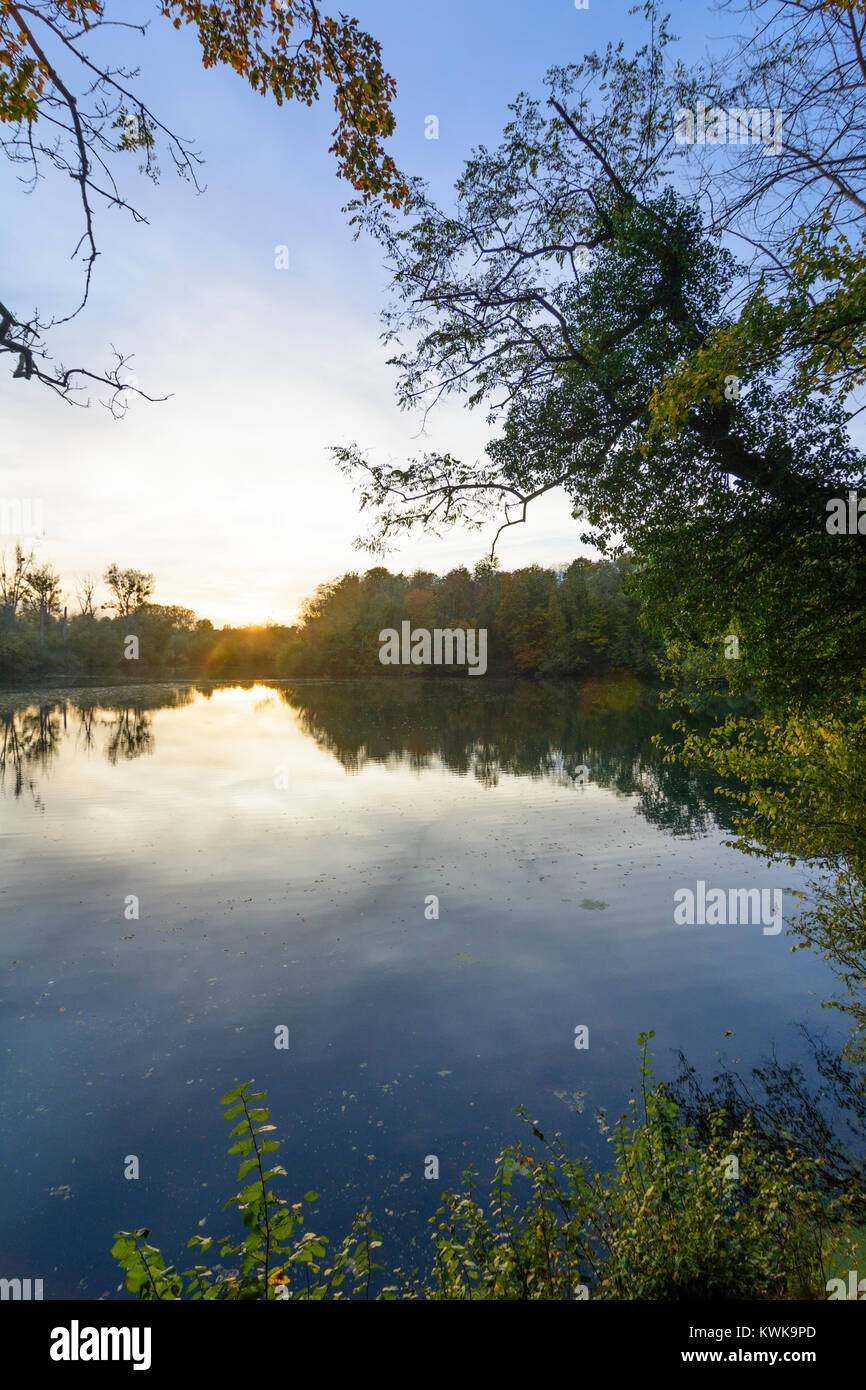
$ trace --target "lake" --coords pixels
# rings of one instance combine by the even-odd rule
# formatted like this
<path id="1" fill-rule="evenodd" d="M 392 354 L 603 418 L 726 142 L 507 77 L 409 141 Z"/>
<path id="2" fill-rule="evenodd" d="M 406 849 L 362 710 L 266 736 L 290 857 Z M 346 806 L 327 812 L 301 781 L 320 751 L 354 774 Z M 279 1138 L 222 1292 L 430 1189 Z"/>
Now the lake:
<path id="1" fill-rule="evenodd" d="M 674 921 L 674 893 L 688 887 L 782 889 L 786 924 L 805 871 L 768 866 L 729 847 L 731 808 L 710 779 L 663 762 L 651 738 L 671 727 L 651 693 L 627 678 L 576 684 L 385 678 L 375 681 L 170 684 L 2 693 L 2 1004 L 5 1068 L 0 1127 L 2 1275 L 43 1279 L 45 1298 L 116 1298 L 121 1276 L 109 1253 L 115 1231 L 146 1225 L 169 1263 L 193 1264 L 190 1235 L 235 1232 L 239 1221 L 221 1205 L 237 1189 L 218 1097 L 250 1077 L 268 1093 L 291 1198 L 320 1193 L 309 1227 L 338 1241 L 363 1204 L 372 1210 L 387 1262 L 427 1265 L 428 1217 L 470 1164 L 487 1180 L 498 1145 L 527 1135 L 512 1109 L 522 1103 L 543 1128 L 561 1130 L 572 1150 L 606 1160 L 594 1112 L 621 1113 L 638 1078 L 637 1033 L 653 1027 L 656 1073 L 674 1077 L 679 1049 L 702 1076 L 729 1066 L 745 1075 L 776 1047 L 788 1060 L 806 1057 L 801 1022 L 843 1041 L 839 1019 L 820 1007 L 834 987 L 826 962 L 755 923 L 683 926 Z M 438 1158 L 439 1180 L 423 1176 L 429 1155 Z M 123 1176 L 133 1154 L 141 1176 Z"/>

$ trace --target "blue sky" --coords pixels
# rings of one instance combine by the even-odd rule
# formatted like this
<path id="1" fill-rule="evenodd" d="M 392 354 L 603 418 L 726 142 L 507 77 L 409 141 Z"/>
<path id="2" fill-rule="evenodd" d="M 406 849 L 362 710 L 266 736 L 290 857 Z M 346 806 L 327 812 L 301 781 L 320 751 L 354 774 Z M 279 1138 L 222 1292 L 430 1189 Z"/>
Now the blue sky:
<path id="1" fill-rule="evenodd" d="M 152 22 L 144 40 L 113 31 L 97 45 L 116 55 L 119 43 L 141 71 L 139 90 L 167 125 L 195 140 L 205 159 L 201 197 L 166 168 L 156 189 L 138 174 L 131 154 L 123 190 L 150 220 L 142 227 L 117 211 L 98 213 L 99 258 L 90 303 L 57 344 L 66 364 L 107 362 L 111 344 L 135 355 L 133 366 L 144 390 L 172 397 L 163 404 L 134 403 L 121 422 L 98 405 L 73 411 L 38 386 L 0 377 L 0 497 L 42 499 L 45 531 L 36 552 L 59 568 L 71 606 L 76 576 L 115 561 L 157 574 L 156 601 L 185 604 L 218 623 L 294 619 L 299 602 L 321 581 L 377 562 L 351 548 L 362 525 L 351 483 L 336 470 L 327 446 L 354 442 L 396 461 L 429 447 L 478 458 L 490 433 L 482 413 L 455 403 L 438 408 L 419 438 L 420 420 L 397 409 L 378 316 L 388 289 L 377 246 L 354 237 L 341 210 L 351 194 L 327 152 L 334 118 L 329 94 L 317 107 L 277 106 L 255 95 L 233 72 L 203 70 L 193 32 L 176 32 L 146 0 L 108 0 L 108 13 Z M 518 91 L 540 92 L 544 71 L 622 38 L 630 48 L 645 41 L 646 23 L 617 0 L 576 9 L 572 0 L 341 1 L 382 44 L 385 67 L 398 79 L 397 130 L 391 149 L 400 167 L 430 179 L 434 194 L 445 200 L 472 145 L 496 142 Z M 79 229 L 74 187 L 52 174 L 27 198 L 6 165 L 0 168 L 2 299 L 18 313 L 69 311 L 80 277 L 68 259 Z M 529 524 L 507 532 L 499 548 L 502 566 L 568 561 L 581 550 L 566 499 L 553 493 L 531 508 Z M 443 540 L 418 536 L 386 560 L 391 568 L 472 566 L 490 543 L 486 533 L 453 532 Z M 670 10 L 686 59 L 702 52 L 708 35 L 731 32 L 732 19 L 699 6 L 676 3 Z M 425 118 L 439 117 L 439 140 L 425 139 Z M 289 247 L 289 270 L 274 269 L 279 245 Z"/>

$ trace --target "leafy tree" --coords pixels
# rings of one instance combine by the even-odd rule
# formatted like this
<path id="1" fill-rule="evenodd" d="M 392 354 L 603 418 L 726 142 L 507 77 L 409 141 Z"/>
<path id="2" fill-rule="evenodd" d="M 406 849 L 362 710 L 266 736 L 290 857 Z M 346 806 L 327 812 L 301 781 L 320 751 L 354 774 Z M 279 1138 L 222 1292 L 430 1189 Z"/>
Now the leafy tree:
<path id="1" fill-rule="evenodd" d="M 20 543 L 16 543 L 11 564 L 7 561 L 5 550 L 0 556 L 0 593 L 8 626 L 12 627 L 19 607 L 27 593 L 29 573 L 33 563 L 33 553 L 26 554 Z"/>
<path id="2" fill-rule="evenodd" d="M 509 645 L 516 670 L 521 674 L 535 673 L 545 665 L 550 639 L 550 606 L 555 600 L 555 576 L 537 565 L 502 576 L 501 596 L 496 616 L 497 622 Z M 557 635 L 561 641 L 563 634 L 561 630 Z"/>
<path id="3" fill-rule="evenodd" d="M 744 285 L 725 321 L 661 383 L 653 406 L 659 431 L 676 429 L 698 401 L 717 397 L 729 373 L 745 377 L 771 369 L 795 384 L 800 397 L 831 387 L 843 394 L 863 382 L 866 366 L 863 219 L 866 208 L 866 120 L 864 116 L 866 8 L 859 0 L 752 0 L 744 7 L 753 24 L 736 38 L 729 52 L 700 73 L 708 107 L 738 109 L 746 118 L 763 108 L 779 113 L 779 126 L 770 160 L 761 141 L 744 143 L 741 131 L 735 159 L 727 158 L 720 178 L 719 153 L 709 142 L 684 145 L 681 151 L 690 170 L 689 186 L 705 208 L 707 226 L 734 238 L 748 265 Z M 724 0 L 723 9 L 735 11 L 733 0 Z"/>
<path id="4" fill-rule="evenodd" d="M 733 479 L 754 513 L 777 503 L 823 533 L 827 502 L 863 480 L 861 459 L 840 440 L 846 413 L 822 417 L 831 448 L 818 448 L 819 413 L 809 414 L 801 380 L 776 380 L 798 347 L 840 362 L 853 339 L 835 331 L 846 314 L 853 333 L 862 274 L 828 232 L 860 236 L 865 202 L 859 192 L 864 73 L 855 61 L 861 21 L 835 11 L 817 57 L 812 32 L 823 23 L 819 6 L 771 5 L 796 26 L 791 45 L 755 46 L 748 72 L 728 81 L 733 63 L 689 72 L 667 58 L 672 35 L 649 4 L 652 39 L 630 60 L 620 44 L 547 74 L 548 102 L 521 95 L 497 149 L 478 148 L 457 183 L 454 208 L 435 206 L 421 181 L 413 182 L 403 213 L 356 204 L 355 219 L 381 242 L 392 274 L 393 302 L 384 315 L 386 341 L 411 343 L 395 356 L 400 404 L 430 406 L 449 392 L 465 394 L 471 407 L 484 403 L 502 431 L 475 466 L 441 453 L 425 455 L 402 468 L 376 464 L 351 445 L 334 450 L 340 466 L 359 480 L 362 506 L 377 514 L 366 544 L 380 550 L 402 532 L 481 522 L 499 511 L 504 527 L 525 520 L 529 504 L 544 492 L 562 488 L 587 528 L 581 537 L 605 547 L 623 538 L 634 550 L 647 527 L 689 512 Z M 763 145 L 744 149 L 737 199 L 715 216 L 720 176 L 688 176 L 695 146 L 678 146 L 673 114 L 703 96 L 743 103 L 748 75 L 764 96 L 792 84 L 802 97 L 783 154 L 768 160 Z M 823 69 L 844 62 L 834 38 L 840 24 L 849 36 L 843 71 L 850 120 L 830 149 L 818 150 L 831 115 L 832 80 Z M 753 291 L 754 267 L 734 259 L 721 233 L 745 246 L 757 219 L 775 218 Z M 754 328 L 742 400 L 738 358 L 726 355 L 730 334 L 744 343 Z M 787 294 L 771 304 L 767 266 L 786 276 Z M 770 352 L 769 312 L 786 320 Z M 782 241 L 799 238 L 786 264 L 779 261 Z M 822 81 L 808 84 L 808 63 L 818 63 Z M 798 322 L 807 308 L 818 316 L 808 331 Z"/>
<path id="5" fill-rule="evenodd" d="M 125 618 L 146 604 L 154 588 L 155 576 L 133 568 L 121 569 L 116 563 L 112 563 L 105 572 L 103 578 L 113 597 L 106 606 Z"/>
<path id="6" fill-rule="evenodd" d="M 10 354 L 15 362 L 13 377 L 39 381 L 73 404 L 91 380 L 111 389 L 107 403 L 115 413 L 123 413 L 126 390 L 123 370 L 128 359 L 117 352 L 114 367 L 99 371 L 53 363 L 47 341 L 51 328 L 76 316 L 87 302 L 97 255 L 96 213 L 99 206 L 126 210 L 137 223 L 146 220 L 120 189 L 130 154 L 139 157 L 139 172 L 158 182 L 161 148 L 178 174 L 198 187 L 197 172 L 202 160 L 190 141 L 169 129 L 136 88 L 137 72 L 113 64 L 87 43 L 117 24 L 145 36 L 147 25 L 131 23 L 111 0 L 2 0 L 0 7 L 0 146 L 32 187 L 48 168 L 72 178 L 78 189 L 81 223 L 72 254 L 83 263 L 83 293 L 77 307 L 63 317 L 21 319 L 10 307 L 14 286 L 3 292 L 0 307 L 0 354 Z M 379 44 L 348 15 L 328 16 L 314 0 L 155 0 L 155 12 L 179 29 L 190 25 L 198 35 L 204 67 L 229 66 L 258 93 L 278 103 L 296 99 L 312 106 L 325 84 L 332 87 L 337 120 L 332 147 L 339 174 L 366 198 L 380 197 L 387 204 L 400 204 L 406 186 L 381 142 L 393 132 L 395 83 L 382 67 Z"/>
<path id="7" fill-rule="evenodd" d="M 27 574 L 25 604 L 26 608 L 38 617 L 40 644 L 44 641 L 46 619 L 58 616 L 61 610 L 61 586 L 60 577 L 50 564 L 46 563 L 39 566 L 31 566 Z"/>

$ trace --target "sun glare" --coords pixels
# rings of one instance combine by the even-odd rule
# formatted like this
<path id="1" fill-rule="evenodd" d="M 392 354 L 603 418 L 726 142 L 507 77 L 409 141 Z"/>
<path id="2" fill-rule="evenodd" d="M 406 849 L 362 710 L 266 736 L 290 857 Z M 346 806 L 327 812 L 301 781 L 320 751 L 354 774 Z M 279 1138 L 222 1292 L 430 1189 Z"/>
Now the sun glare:
<path id="1" fill-rule="evenodd" d="M 270 624 L 289 627 L 298 622 L 298 615 L 295 610 L 281 609 L 274 611 L 263 612 L 261 607 L 247 606 L 240 604 L 222 610 L 216 617 L 212 618 L 214 627 L 219 628 L 226 625 L 236 628 L 250 627 L 263 628 Z"/>

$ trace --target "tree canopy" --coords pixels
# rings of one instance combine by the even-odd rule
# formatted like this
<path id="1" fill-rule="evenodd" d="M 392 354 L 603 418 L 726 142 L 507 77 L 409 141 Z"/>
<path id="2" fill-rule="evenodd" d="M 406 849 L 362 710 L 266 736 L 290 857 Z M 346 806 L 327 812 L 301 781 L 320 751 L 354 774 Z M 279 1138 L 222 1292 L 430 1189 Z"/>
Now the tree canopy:
<path id="1" fill-rule="evenodd" d="M 0 353 L 13 357 L 15 378 L 38 381 L 73 403 L 84 403 L 90 382 L 109 388 L 106 404 L 121 414 L 129 387 L 121 373 L 128 358 L 118 353 L 111 368 L 66 367 L 51 360 L 50 330 L 76 316 L 86 304 L 99 251 L 96 224 L 97 210 L 116 207 L 138 222 L 146 221 L 122 187 L 133 154 L 139 156 L 139 172 L 157 183 L 161 151 L 178 174 L 201 191 L 197 175 L 203 160 L 190 140 L 175 133 L 150 105 L 138 86 L 138 71 L 94 57 L 88 41 L 114 26 L 145 36 L 148 25 L 129 22 L 122 5 L 111 0 L 0 0 L 0 147 L 31 189 L 49 170 L 72 179 L 79 189 L 80 224 L 72 235 L 73 257 L 81 262 L 83 279 L 80 302 L 65 314 L 20 316 L 14 282 L 0 289 Z M 387 205 L 399 205 L 407 187 L 382 142 L 393 132 L 395 83 L 382 66 L 380 44 L 347 15 L 330 16 L 310 0 L 154 0 L 155 15 L 179 28 L 192 27 L 198 35 L 204 67 L 228 66 L 258 93 L 279 105 L 292 100 L 312 105 L 326 85 L 332 89 L 337 120 L 330 152 L 335 156 L 338 174 L 366 199 L 379 198 Z"/>
<path id="2" fill-rule="evenodd" d="M 851 436 L 864 360 L 866 14 L 863 5 L 821 0 L 750 0 L 744 30 L 722 59 L 688 67 L 671 57 L 674 39 L 652 2 L 645 6 L 649 40 L 631 57 L 620 42 L 546 75 L 546 98 L 520 94 L 497 147 L 474 150 L 443 209 L 417 179 L 401 212 L 355 204 L 355 222 L 381 242 L 392 277 L 383 338 L 394 345 L 398 403 L 425 412 L 450 393 L 485 409 L 494 433 L 480 461 L 433 452 L 393 466 L 350 444 L 334 449 L 338 463 L 356 482 L 371 525 L 357 543 L 379 554 L 412 530 L 495 524 L 491 554 L 504 527 L 526 521 L 531 501 L 556 488 L 566 494 L 583 541 L 635 557 L 629 585 L 643 599 L 642 619 L 665 648 L 670 693 L 687 711 L 668 753 L 717 770 L 740 800 L 739 843 L 771 858 L 797 856 L 828 872 L 802 925 L 807 938 L 823 943 L 848 982 L 866 975 L 861 759 L 866 710 L 866 505 L 866 461 Z M 757 696 L 760 713 L 723 720 L 710 735 L 688 723 L 688 711 L 718 708 L 718 696 Z"/>

